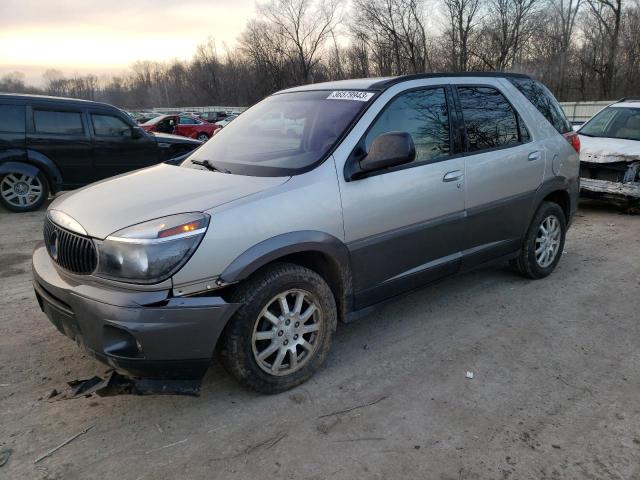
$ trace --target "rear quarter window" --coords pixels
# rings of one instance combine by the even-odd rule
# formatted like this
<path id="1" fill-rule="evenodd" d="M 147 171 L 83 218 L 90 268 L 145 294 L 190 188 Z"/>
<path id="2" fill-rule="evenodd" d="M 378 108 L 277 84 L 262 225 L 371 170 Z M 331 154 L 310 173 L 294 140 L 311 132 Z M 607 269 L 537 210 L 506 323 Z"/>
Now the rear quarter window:
<path id="1" fill-rule="evenodd" d="M 25 133 L 25 106 L 9 105 L 0 105 L 0 132 L 5 133 Z"/>
<path id="2" fill-rule="evenodd" d="M 560 105 L 548 89 L 540 83 L 532 79 L 522 78 L 507 78 L 536 108 L 549 122 L 559 133 L 564 134 L 572 131 L 572 127 Z"/>

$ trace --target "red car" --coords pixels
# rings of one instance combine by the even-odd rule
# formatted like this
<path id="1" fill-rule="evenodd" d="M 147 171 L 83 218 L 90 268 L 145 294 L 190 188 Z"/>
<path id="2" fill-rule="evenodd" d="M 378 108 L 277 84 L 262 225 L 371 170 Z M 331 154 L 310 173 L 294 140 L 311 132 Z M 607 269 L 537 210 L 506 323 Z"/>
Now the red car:
<path id="1" fill-rule="evenodd" d="M 205 142 L 214 135 L 214 132 L 220 128 L 220 126 L 204 121 L 195 117 L 186 115 L 171 114 L 169 115 L 162 115 L 152 119 L 147 122 L 140 125 L 145 131 L 152 132 L 158 132 L 178 135 L 196 139 Z"/>

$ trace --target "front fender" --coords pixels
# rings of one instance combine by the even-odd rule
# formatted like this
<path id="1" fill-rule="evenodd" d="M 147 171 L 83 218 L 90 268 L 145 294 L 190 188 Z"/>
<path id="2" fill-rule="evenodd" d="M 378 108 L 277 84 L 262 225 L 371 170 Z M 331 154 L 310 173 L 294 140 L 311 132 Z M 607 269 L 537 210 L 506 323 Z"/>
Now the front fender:
<path id="1" fill-rule="evenodd" d="M 263 266 L 277 259 L 294 253 L 309 252 L 319 252 L 324 254 L 334 262 L 345 275 L 349 276 L 350 266 L 350 259 L 348 250 L 345 244 L 337 238 L 324 232 L 314 231 L 296 231 L 276 236 L 265 240 L 248 249 L 235 259 L 231 263 L 220 276 L 220 279 L 226 283 L 233 283 L 244 279 Z"/>

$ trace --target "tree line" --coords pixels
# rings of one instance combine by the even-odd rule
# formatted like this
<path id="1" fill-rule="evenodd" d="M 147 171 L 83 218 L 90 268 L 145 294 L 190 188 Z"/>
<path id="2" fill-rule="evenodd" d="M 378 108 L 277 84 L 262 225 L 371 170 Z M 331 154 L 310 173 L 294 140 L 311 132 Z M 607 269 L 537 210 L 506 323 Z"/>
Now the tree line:
<path id="1" fill-rule="evenodd" d="M 295 85 L 339 79 L 410 74 L 427 72 L 508 71 L 527 73 L 545 83 L 560 100 L 608 100 L 640 94 L 640 0 L 436 0 L 268 0 L 257 5 L 257 18 L 250 19 L 233 48 L 218 49 L 213 38 L 199 46 L 190 61 L 157 62 L 141 61 L 134 63 L 125 74 L 99 78 L 95 75 L 67 76 L 56 70 L 48 70 L 44 76 L 44 86 L 37 88 L 26 84 L 23 75 L 17 72 L 0 77 L 0 91 L 38 93 L 103 101 L 130 109 L 156 107 L 211 105 L 247 106 L 254 103 L 272 92 Z"/>

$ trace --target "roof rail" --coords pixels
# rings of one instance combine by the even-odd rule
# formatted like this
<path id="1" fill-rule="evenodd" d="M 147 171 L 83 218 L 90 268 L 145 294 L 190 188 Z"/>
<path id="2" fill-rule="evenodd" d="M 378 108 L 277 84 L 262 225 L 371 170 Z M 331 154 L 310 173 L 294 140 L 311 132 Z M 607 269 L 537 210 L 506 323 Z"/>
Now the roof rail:
<path id="1" fill-rule="evenodd" d="M 506 78 L 523 78 L 530 79 L 531 77 L 525 74 L 505 72 L 449 72 L 427 73 L 403 75 L 380 81 L 372 84 L 370 88 L 386 88 L 394 84 L 410 80 L 423 79 L 446 77 L 483 77 Z"/>
<path id="2" fill-rule="evenodd" d="M 615 102 L 616 103 L 628 102 L 633 101 L 640 101 L 640 97 L 636 96 L 632 96 L 630 97 L 624 97 Z"/>

